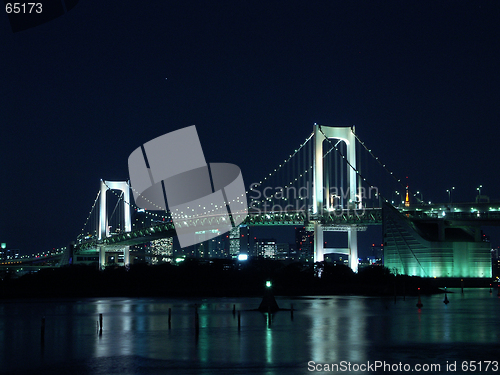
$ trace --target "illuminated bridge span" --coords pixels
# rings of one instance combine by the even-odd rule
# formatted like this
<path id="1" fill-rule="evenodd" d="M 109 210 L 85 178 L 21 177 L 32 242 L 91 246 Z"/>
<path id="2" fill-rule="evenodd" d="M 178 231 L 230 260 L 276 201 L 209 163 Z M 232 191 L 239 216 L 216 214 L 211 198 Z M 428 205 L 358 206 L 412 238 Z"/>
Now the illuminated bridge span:
<path id="1" fill-rule="evenodd" d="M 425 220 L 434 219 L 441 219 L 458 223 L 461 222 L 471 222 L 475 225 L 480 222 L 484 225 L 490 226 L 497 225 L 500 218 L 500 203 L 493 203 L 486 202 L 482 203 L 456 203 L 445 205 L 439 205 L 433 204 L 417 207 L 407 208 L 403 208 L 399 211 L 407 213 L 416 220 L 421 219 Z"/>
<path id="2" fill-rule="evenodd" d="M 358 271 L 357 232 L 365 230 L 370 225 L 384 225 L 384 264 L 398 273 L 431 277 L 437 276 L 488 277 L 486 262 L 490 266 L 490 253 L 479 234 L 481 225 L 500 225 L 500 205 L 491 203 L 447 204 L 424 204 L 419 193 L 414 193 L 384 165 L 359 138 L 353 127 L 328 127 L 314 124 L 312 133 L 282 162 L 261 180 L 250 184 L 247 193 L 249 213 L 242 225 L 253 226 L 265 226 L 286 225 L 303 226 L 314 233 L 314 261 L 323 261 L 325 254 L 336 252 L 348 255 L 350 268 Z M 135 206 L 128 181 L 101 181 L 101 187 L 73 249 L 57 255 L 59 264 L 66 264 L 74 255 L 83 254 L 91 256 L 104 266 L 107 252 L 123 252 L 123 264 L 130 263 L 129 246 L 175 236 L 176 230 L 169 211 L 144 210 Z M 192 217 L 185 215 L 184 221 L 175 223 L 180 228 L 199 228 L 203 230 L 216 230 L 226 218 L 207 212 L 204 216 Z M 325 249 L 324 232 L 330 231 L 347 233 L 348 249 Z M 467 266 L 473 260 L 475 267 Z"/>
<path id="3" fill-rule="evenodd" d="M 59 248 L 37 254 L 27 255 L 12 259 L 7 259 L 3 261 L 0 261 L 0 269 L 9 269 L 16 268 L 14 269 L 22 268 L 26 270 L 38 270 L 44 268 L 51 268 L 58 267 L 69 262 L 67 248 Z"/>
<path id="4" fill-rule="evenodd" d="M 334 213 L 324 213 L 322 217 L 315 217 L 314 221 L 321 222 L 326 230 L 339 231 L 348 231 L 349 227 L 365 229 L 365 225 L 382 225 L 382 210 L 379 208 L 372 208 L 358 211 L 345 210 Z M 101 243 L 110 245 L 112 244 L 133 245 L 142 243 L 169 236 L 175 236 L 175 227 L 172 221 L 155 225 L 147 228 L 139 229 L 113 235 L 104 239 Z M 265 226 L 288 225 L 299 226 L 308 225 L 312 219 L 305 213 L 300 211 L 298 212 L 275 213 L 271 212 L 263 214 L 249 213 L 243 224 L 251 226 Z M 198 227 L 202 224 L 204 228 L 216 228 L 226 219 L 222 216 L 213 216 L 202 218 L 198 218 L 184 222 L 184 227 Z M 79 242 L 79 248 L 89 248 L 95 245 L 96 241 L 91 239 L 89 240 L 83 240 Z"/>

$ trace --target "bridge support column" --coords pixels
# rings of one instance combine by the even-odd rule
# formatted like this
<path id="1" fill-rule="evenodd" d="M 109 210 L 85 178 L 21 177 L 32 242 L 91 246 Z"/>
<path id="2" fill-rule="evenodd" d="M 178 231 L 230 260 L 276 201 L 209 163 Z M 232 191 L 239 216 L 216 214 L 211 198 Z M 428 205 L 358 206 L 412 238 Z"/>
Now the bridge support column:
<path id="1" fill-rule="evenodd" d="M 343 157 L 347 160 L 348 175 L 347 188 L 349 192 L 349 200 L 346 208 L 349 210 L 354 210 L 362 207 L 362 202 L 361 189 L 358 193 L 358 181 L 356 169 L 356 139 L 354 133 L 354 127 L 336 127 L 322 126 L 314 124 L 313 130 L 314 134 L 313 177 L 314 191 L 312 211 L 317 220 L 314 226 L 314 261 L 319 262 L 324 261 L 324 249 L 323 230 L 321 222 L 323 216 L 325 195 L 323 178 L 324 174 L 323 161 L 323 142 L 325 138 L 332 139 L 338 139 L 344 141 L 347 147 L 347 154 Z M 353 271 L 357 272 L 358 267 L 357 246 L 357 232 L 353 233 L 349 232 L 348 239 L 350 251 L 349 256 L 349 263 Z M 341 195 L 346 196 L 343 185 L 341 188 Z"/>
<path id="2" fill-rule="evenodd" d="M 99 228 L 98 239 L 101 240 L 106 237 L 109 236 L 109 232 L 107 220 L 107 201 L 106 197 L 107 187 L 105 181 L 101 180 L 100 192 L 99 213 Z"/>
<path id="3" fill-rule="evenodd" d="M 107 212 L 107 205 L 106 194 L 108 190 L 118 190 L 123 192 L 124 222 L 124 232 L 131 232 L 131 220 L 130 197 L 130 188 L 127 181 L 105 181 L 101 180 L 99 222 L 99 230 L 98 239 L 102 240 L 110 235 L 109 230 Z M 129 252 L 129 246 L 126 246 L 124 250 L 124 265 L 128 265 L 130 263 Z M 105 253 L 102 257 L 100 252 L 100 263 L 103 267 L 105 263 Z M 105 251 L 104 249 L 99 251 Z"/>
<path id="4" fill-rule="evenodd" d="M 317 222 L 314 225 L 314 262 L 320 262 L 324 261 L 324 245 L 323 228 L 321 223 Z"/>
<path id="5" fill-rule="evenodd" d="M 351 230 L 348 233 L 348 237 L 349 259 L 349 267 L 355 272 L 359 271 L 358 270 L 358 258 L 357 237 L 357 231 Z"/>
<path id="6" fill-rule="evenodd" d="M 103 245 L 102 244 L 99 248 L 99 266 L 101 270 L 105 268 L 106 261 L 105 257 L 106 258 L 105 246 Z"/>
<path id="7" fill-rule="evenodd" d="M 323 200 L 324 196 L 323 187 L 323 144 L 324 138 L 320 130 L 320 126 L 316 124 L 314 126 L 314 144 L 313 153 L 314 151 L 313 160 L 313 182 L 314 186 L 313 197 L 313 214 L 322 215 L 323 213 Z"/>
<path id="8" fill-rule="evenodd" d="M 129 264 L 130 264 L 129 253 L 130 247 L 128 246 L 126 246 L 124 250 L 124 264 L 125 266 Z"/>

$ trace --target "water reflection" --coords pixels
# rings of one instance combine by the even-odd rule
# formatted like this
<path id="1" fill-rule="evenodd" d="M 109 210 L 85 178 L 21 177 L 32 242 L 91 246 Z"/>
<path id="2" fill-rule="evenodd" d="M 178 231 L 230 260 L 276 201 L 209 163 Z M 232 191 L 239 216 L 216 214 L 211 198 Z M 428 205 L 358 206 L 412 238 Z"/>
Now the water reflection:
<path id="1" fill-rule="evenodd" d="M 332 297 L 327 300 L 314 301 L 307 315 L 311 322 L 311 328 L 309 334 L 311 344 L 310 347 L 310 358 L 317 362 L 339 362 L 348 358 L 358 362 L 366 360 L 364 350 L 367 342 L 366 335 L 367 330 L 366 327 L 367 321 L 365 311 L 365 303 L 362 298 L 354 297 Z"/>
<path id="2" fill-rule="evenodd" d="M 266 349 L 266 362 L 269 364 L 273 363 L 272 362 L 272 343 L 273 345 L 272 338 L 272 331 L 270 326 L 268 325 L 266 332 L 266 339 L 265 343 Z"/>
<path id="3" fill-rule="evenodd" d="M 296 369 L 300 373 L 307 371 L 307 361 L 334 363 L 345 361 L 356 363 L 379 360 L 433 360 L 438 352 L 448 360 L 462 360 L 471 355 L 493 361 L 497 356 L 500 327 L 495 324 L 500 300 L 486 289 L 447 294 L 450 302 L 447 306 L 442 301 L 444 296 L 422 296 L 423 308 L 419 311 L 415 306 L 416 300 L 407 296 L 406 301 L 389 299 L 338 296 L 290 300 L 281 298 L 277 302 L 282 306 L 294 305 L 294 320 L 289 312 L 281 311 L 273 315 L 272 325 L 267 324 L 267 315 L 252 310 L 260 304 L 258 298 L 196 300 L 192 299 L 129 299 L 111 298 L 70 301 L 19 301 L 2 303 L 0 310 L 0 361 L 3 372 L 77 361 L 93 362 L 104 360 L 106 364 L 98 367 L 103 374 L 111 358 L 119 358 L 120 366 L 145 366 L 144 361 L 161 360 L 160 367 L 180 369 L 193 368 L 214 373 L 211 369 L 240 368 L 266 367 L 268 373 L 281 373 L 283 369 Z M 40 318 L 46 316 L 46 330 L 43 357 L 40 343 Z M 194 304 L 198 305 L 200 328 L 197 337 L 194 325 Z M 96 326 L 100 312 L 103 314 L 103 334 L 98 335 Z M 232 313 L 233 304 L 241 314 L 241 328 L 238 330 L 237 315 Z M 168 325 L 168 308 L 172 308 L 172 326 Z M 447 352 L 440 349 L 447 344 Z"/>

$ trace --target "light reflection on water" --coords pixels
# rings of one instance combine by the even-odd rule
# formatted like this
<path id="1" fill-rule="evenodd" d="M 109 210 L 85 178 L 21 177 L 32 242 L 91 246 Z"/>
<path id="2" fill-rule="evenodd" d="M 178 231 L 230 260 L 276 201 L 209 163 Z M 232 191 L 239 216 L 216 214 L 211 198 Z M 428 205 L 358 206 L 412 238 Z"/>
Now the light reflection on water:
<path id="1" fill-rule="evenodd" d="M 136 299 L 110 298 L 75 300 L 4 301 L 0 305 L 0 372 L 14 372 L 40 370 L 76 375 L 82 373 L 160 373 L 164 372 L 223 373 L 307 373 L 307 361 L 334 363 L 345 361 L 364 364 L 368 361 L 382 361 L 414 363 L 444 363 L 454 360 L 497 360 L 500 340 L 500 326 L 497 322 L 500 309 L 500 299 L 485 289 L 466 290 L 462 296 L 459 289 L 448 295 L 449 305 L 444 304 L 442 295 L 422 297 L 423 309 L 416 309 L 416 297 L 399 298 L 395 304 L 393 299 L 352 296 L 315 297 L 294 299 L 276 298 L 281 307 L 288 308 L 294 303 L 293 320 L 289 311 L 280 311 L 274 315 L 270 326 L 267 321 L 267 314 L 249 310 L 257 308 L 260 302 L 260 298 L 159 299 Z M 45 345 L 40 344 L 40 320 L 43 315 L 46 319 Z M 195 335 L 194 322 L 195 303 L 198 307 L 200 328 L 199 335 Z M 102 336 L 98 334 L 97 324 L 100 312 L 104 316 Z M 241 313 L 241 330 L 237 325 L 237 315 L 232 313 L 233 303 Z M 172 326 L 168 325 L 168 308 L 172 308 Z"/>

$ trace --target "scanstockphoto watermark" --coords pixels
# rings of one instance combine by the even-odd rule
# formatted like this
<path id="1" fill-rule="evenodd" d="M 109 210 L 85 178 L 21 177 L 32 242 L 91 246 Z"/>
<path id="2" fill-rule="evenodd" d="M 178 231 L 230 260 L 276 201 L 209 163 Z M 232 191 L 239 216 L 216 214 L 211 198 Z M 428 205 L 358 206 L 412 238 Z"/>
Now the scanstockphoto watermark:
<path id="1" fill-rule="evenodd" d="M 260 183 L 251 183 L 249 190 L 249 207 L 254 212 L 276 212 L 280 213 L 293 212 L 299 212 L 308 213 L 312 210 L 313 204 L 312 196 L 313 190 L 310 183 L 300 187 L 284 187 L 280 186 L 276 187 L 268 186 L 263 187 Z M 328 188 L 324 187 L 322 192 L 327 192 L 325 202 L 328 203 L 328 210 L 329 214 L 339 216 L 343 215 L 348 211 L 353 211 L 356 215 L 361 216 L 365 214 L 365 207 L 363 202 L 373 200 L 379 198 L 378 187 L 372 187 L 368 188 L 359 187 L 354 194 L 348 189 L 333 187 Z"/>
<path id="2" fill-rule="evenodd" d="M 304 186 L 299 187 L 289 186 L 279 186 L 275 187 L 269 186 L 262 187 L 262 183 L 254 183 L 250 184 L 249 191 L 253 194 L 249 196 L 249 199 L 258 201 L 264 199 L 306 199 L 312 197 L 313 188 L 309 182 Z M 331 187 L 323 187 L 323 191 L 328 193 L 329 196 L 340 201 L 342 199 L 346 201 L 353 198 L 350 189 Z M 360 187 L 356 189 L 356 200 L 367 200 L 374 199 L 379 197 L 378 187 L 372 187 L 374 186 L 368 188 Z"/>
<path id="3" fill-rule="evenodd" d="M 412 372 L 424 372 L 428 373 L 449 372 L 474 372 L 489 371 L 498 372 L 500 368 L 498 361 L 485 360 L 481 361 L 470 360 L 466 361 L 446 361 L 446 363 L 418 363 L 412 364 L 400 362 L 394 363 L 377 360 L 375 361 L 369 361 L 362 363 L 355 363 L 348 361 L 342 361 L 335 363 L 323 363 L 312 361 L 307 362 L 307 370 L 310 372 L 333 372 L 337 373 L 342 372 L 367 372 L 371 373 L 378 372 L 393 372 L 397 373 Z"/>

